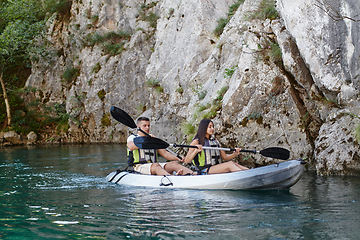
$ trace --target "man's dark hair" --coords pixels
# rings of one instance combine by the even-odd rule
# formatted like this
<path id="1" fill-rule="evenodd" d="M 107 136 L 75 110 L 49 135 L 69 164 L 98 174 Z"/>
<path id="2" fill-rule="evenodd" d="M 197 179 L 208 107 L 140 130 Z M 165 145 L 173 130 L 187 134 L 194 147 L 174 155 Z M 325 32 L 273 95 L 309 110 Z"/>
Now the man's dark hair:
<path id="1" fill-rule="evenodd" d="M 137 120 L 137 124 L 141 121 L 146 121 L 150 122 L 149 118 L 145 117 L 139 117 Z"/>

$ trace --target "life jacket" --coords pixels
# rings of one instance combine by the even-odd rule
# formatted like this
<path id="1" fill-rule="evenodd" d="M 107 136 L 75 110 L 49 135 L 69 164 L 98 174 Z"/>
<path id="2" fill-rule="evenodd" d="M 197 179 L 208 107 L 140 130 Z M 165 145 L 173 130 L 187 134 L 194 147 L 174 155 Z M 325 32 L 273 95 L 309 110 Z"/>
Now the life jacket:
<path id="1" fill-rule="evenodd" d="M 201 170 L 202 169 L 221 163 L 221 159 L 220 152 L 219 150 L 214 150 L 206 149 L 196 155 L 192 162 L 196 166 Z M 219 142 L 215 139 L 213 138 L 209 140 L 206 137 L 203 146 L 212 147 L 220 147 L 220 146 Z"/>
<path id="2" fill-rule="evenodd" d="M 128 164 L 129 166 L 133 166 L 137 164 L 153 163 L 157 162 L 158 157 L 157 150 L 155 149 L 136 149 L 132 151 L 130 151 L 127 147 L 127 156 Z"/>

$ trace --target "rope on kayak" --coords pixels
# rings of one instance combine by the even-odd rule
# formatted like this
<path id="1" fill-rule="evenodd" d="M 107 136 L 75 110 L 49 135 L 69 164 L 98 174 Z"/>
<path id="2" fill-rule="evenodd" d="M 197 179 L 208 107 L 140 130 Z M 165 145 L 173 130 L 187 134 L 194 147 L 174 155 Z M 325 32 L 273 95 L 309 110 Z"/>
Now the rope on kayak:
<path id="1" fill-rule="evenodd" d="M 161 180 L 161 183 L 158 185 L 163 186 L 173 186 L 173 184 L 169 178 L 165 175 L 164 176 Z M 164 178 L 168 180 L 167 181 L 170 183 L 163 183 L 163 180 Z"/>
<path id="2" fill-rule="evenodd" d="M 113 182 L 112 181 L 120 172 L 123 172 L 121 170 L 117 169 L 115 174 L 114 175 L 109 181 L 109 182 Z"/>
<path id="3" fill-rule="evenodd" d="M 130 173 L 126 173 L 120 177 L 117 181 L 114 182 L 117 183 L 125 176 L 129 174 Z"/>
<path id="4" fill-rule="evenodd" d="M 126 171 L 127 167 L 125 170 L 121 170 L 117 169 L 115 174 L 114 175 L 109 181 L 110 182 L 112 182 L 119 173 Z M 128 171 L 127 173 L 126 173 L 123 175 L 116 181 L 113 183 L 118 183 L 123 177 L 129 173 Z"/>

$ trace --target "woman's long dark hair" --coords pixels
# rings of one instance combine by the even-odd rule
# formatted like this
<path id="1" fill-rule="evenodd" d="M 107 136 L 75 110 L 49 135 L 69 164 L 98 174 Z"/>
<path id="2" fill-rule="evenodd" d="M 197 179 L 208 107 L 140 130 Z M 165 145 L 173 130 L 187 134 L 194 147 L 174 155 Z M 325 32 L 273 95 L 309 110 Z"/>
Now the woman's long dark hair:
<path id="1" fill-rule="evenodd" d="M 210 119 L 204 119 L 200 121 L 197 133 L 194 138 L 194 139 L 198 139 L 199 143 L 199 144 L 204 145 L 205 139 L 206 134 L 209 123 L 212 122 Z"/>

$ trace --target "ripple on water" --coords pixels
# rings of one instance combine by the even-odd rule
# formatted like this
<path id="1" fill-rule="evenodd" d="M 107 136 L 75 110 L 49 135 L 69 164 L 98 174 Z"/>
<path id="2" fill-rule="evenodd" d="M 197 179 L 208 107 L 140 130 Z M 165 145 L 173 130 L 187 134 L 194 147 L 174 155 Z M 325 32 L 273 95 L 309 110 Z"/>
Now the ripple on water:
<path id="1" fill-rule="evenodd" d="M 232 191 L 176 190 L 126 187 L 106 182 L 105 177 L 110 171 L 126 164 L 126 159 L 119 163 L 119 155 L 126 154 L 126 149 L 119 154 L 115 151 L 120 146 L 78 146 L 73 148 L 68 146 L 60 146 L 56 148 L 41 149 L 35 155 L 31 150 L 25 149 L 27 156 L 33 155 L 37 158 L 26 157 L 0 161 L 0 238 L 47 239 L 79 239 L 92 238 L 115 239 L 135 238 L 150 239 L 217 239 L 221 238 L 232 239 L 357 239 L 360 233 L 358 226 L 360 183 L 357 178 L 321 177 L 308 173 L 289 191 Z M 61 154 L 56 156 L 54 149 Z M 94 154 L 94 150 L 99 151 L 98 155 Z M 104 148 L 109 150 L 104 155 Z"/>

